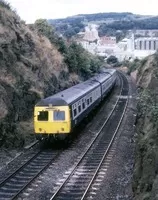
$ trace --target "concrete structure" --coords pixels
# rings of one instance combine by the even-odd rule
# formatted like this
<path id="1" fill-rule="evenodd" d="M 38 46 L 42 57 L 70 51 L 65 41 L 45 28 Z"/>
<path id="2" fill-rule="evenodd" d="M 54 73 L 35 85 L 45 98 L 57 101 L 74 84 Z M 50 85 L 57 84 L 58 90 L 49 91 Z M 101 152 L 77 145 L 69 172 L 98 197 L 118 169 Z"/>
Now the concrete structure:
<path id="1" fill-rule="evenodd" d="M 86 27 L 85 30 L 85 34 L 83 38 L 83 40 L 87 41 L 92 42 L 99 39 L 98 32 L 95 25 L 90 25 Z"/>
<path id="2" fill-rule="evenodd" d="M 115 46 L 116 44 L 116 37 L 111 37 L 103 36 L 105 37 L 100 37 L 100 40 L 98 41 L 98 45 L 102 46 L 106 45 L 109 46 Z"/>
<path id="3" fill-rule="evenodd" d="M 148 37 L 150 38 L 146 37 L 144 38 L 139 38 L 135 40 L 135 49 L 138 50 L 157 50 L 158 48 L 158 38 L 156 38 Z"/>
<path id="4" fill-rule="evenodd" d="M 103 37 L 99 37 L 98 34 L 97 26 L 92 24 L 92 25 L 87 26 L 85 29 L 84 36 L 83 32 L 78 36 L 83 35 L 81 39 L 81 37 L 80 38 L 78 42 L 87 50 L 93 54 L 96 54 L 102 56 L 108 57 L 112 55 L 116 56 L 117 57 L 119 61 L 128 60 L 132 60 L 136 58 L 142 59 L 143 58 L 147 56 L 155 53 L 158 48 L 158 37 L 143 37 L 135 39 L 133 33 L 131 32 L 129 38 L 125 38 L 121 41 L 117 43 L 116 42 L 116 37 L 109 37 L 105 36 Z"/>
<path id="5" fill-rule="evenodd" d="M 85 33 L 82 39 L 79 39 L 81 40 L 77 42 L 81 44 L 87 50 L 93 54 L 101 55 L 102 56 L 106 56 L 111 53 L 113 52 L 113 48 L 117 47 L 116 46 L 116 37 L 109 37 L 105 36 L 103 37 L 99 37 L 98 33 L 97 26 L 96 26 L 92 24 L 85 28 Z M 79 37 L 83 34 L 82 33 L 78 33 Z"/>

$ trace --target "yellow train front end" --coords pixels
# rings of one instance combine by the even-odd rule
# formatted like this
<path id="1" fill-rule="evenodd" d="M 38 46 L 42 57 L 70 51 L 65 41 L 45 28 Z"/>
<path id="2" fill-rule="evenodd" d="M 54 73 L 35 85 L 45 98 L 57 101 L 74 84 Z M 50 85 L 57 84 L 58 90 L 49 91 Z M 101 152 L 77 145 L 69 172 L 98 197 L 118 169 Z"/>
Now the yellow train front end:
<path id="1" fill-rule="evenodd" d="M 38 139 L 41 138 L 53 136 L 56 137 L 59 135 L 62 135 L 67 134 L 71 132 L 71 120 L 69 106 L 35 106 L 34 111 L 34 130 Z"/>

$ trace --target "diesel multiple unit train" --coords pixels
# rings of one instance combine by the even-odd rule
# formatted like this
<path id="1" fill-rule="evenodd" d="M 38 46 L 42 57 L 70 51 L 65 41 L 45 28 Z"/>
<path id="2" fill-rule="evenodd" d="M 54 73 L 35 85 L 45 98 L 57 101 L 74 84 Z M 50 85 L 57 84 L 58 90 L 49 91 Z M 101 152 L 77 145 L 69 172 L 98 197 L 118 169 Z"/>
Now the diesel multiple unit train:
<path id="1" fill-rule="evenodd" d="M 116 79 L 116 70 L 112 69 L 106 69 L 101 73 L 96 75 L 88 80 L 58 93 L 46 98 L 41 100 L 35 105 L 34 112 L 34 128 L 37 138 L 37 139 L 48 138 L 52 136 L 55 138 L 64 139 L 66 135 L 70 134 L 77 125 L 100 103 L 111 89 L 115 83 Z"/>

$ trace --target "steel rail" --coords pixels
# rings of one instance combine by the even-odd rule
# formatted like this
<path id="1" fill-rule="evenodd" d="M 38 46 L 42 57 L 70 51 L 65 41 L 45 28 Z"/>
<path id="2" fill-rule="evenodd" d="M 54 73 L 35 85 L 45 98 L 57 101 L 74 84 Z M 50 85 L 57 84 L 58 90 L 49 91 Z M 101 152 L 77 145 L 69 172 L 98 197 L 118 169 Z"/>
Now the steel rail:
<path id="1" fill-rule="evenodd" d="M 92 146 L 99 136 L 100 133 L 109 120 L 115 110 L 115 109 L 117 106 L 120 99 L 121 94 L 123 90 L 123 80 L 121 79 L 122 84 L 121 88 L 120 93 L 116 102 L 112 110 L 103 124 L 99 130 L 96 134 L 96 136 L 88 147 L 87 149 L 82 155 L 80 159 L 76 164 L 71 173 L 64 181 L 59 187 L 50 199 L 51 200 L 55 199 L 55 198 L 59 192 L 66 183 L 68 180 L 74 173 L 76 169 L 83 159 Z"/>
<path id="2" fill-rule="evenodd" d="M 83 199 L 85 198 L 87 193 L 91 186 L 94 180 L 97 175 L 97 174 L 100 169 L 102 164 L 105 159 L 106 155 L 107 156 L 110 149 L 117 134 L 123 119 L 125 113 L 128 105 L 129 99 L 129 89 L 128 92 L 128 96 L 123 112 L 119 122 L 113 136 L 112 137 L 112 138 L 106 150 L 104 155 L 99 164 L 90 182 L 81 199 L 81 200 L 85 200 Z"/>
<path id="3" fill-rule="evenodd" d="M 0 200 L 1 198 L 6 199 L 15 199 L 27 186 L 33 182 L 35 178 L 41 174 L 58 156 L 60 154 L 61 150 L 56 152 L 55 152 L 41 151 L 37 152 L 37 154 L 36 154 L 23 165 L 19 168 L 12 174 L 3 181 L 0 186 Z M 45 157 L 40 159 L 41 155 L 43 157 Z M 30 170 L 30 171 L 28 170 L 29 168 Z M 19 182 L 17 181 L 20 180 Z"/>

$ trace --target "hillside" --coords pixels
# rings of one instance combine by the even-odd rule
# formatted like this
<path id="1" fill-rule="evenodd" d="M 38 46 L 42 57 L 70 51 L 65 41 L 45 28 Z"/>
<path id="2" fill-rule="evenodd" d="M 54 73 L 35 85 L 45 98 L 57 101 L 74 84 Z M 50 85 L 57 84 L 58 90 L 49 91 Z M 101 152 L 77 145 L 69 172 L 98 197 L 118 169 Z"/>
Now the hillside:
<path id="1" fill-rule="evenodd" d="M 138 112 L 136 124 L 136 143 L 137 143 L 135 164 L 134 177 L 133 188 L 135 196 L 135 200 L 157 200 L 158 182 L 158 166 L 157 168 L 158 160 L 158 153 L 157 155 L 158 149 L 158 54 L 154 54 L 156 55 L 150 56 L 142 61 L 138 69 L 137 86 L 138 84 L 139 91 Z"/>
<path id="2" fill-rule="evenodd" d="M 33 128 L 32 124 L 33 120 L 33 109 L 35 104 L 40 98 L 48 96 L 60 90 L 68 87 L 78 82 L 79 80 L 78 76 L 74 74 L 69 74 L 68 68 L 65 63 L 62 55 L 52 43 L 45 37 L 29 29 L 11 9 L 10 6 L 1 1 L 0 2 L 0 133 L 0 146 L 13 147 L 11 146 L 19 147 L 27 143 L 27 138 L 30 138 L 33 132 Z"/>
<path id="3" fill-rule="evenodd" d="M 108 35 L 116 35 L 116 30 L 120 30 L 124 32 L 128 30 L 143 29 L 157 29 L 158 25 L 158 17 L 141 15 L 138 15 L 131 13 L 126 12 L 122 13 L 116 13 L 112 12 L 110 13 L 106 13 L 86 14 L 82 14 L 65 18 L 63 19 L 49 19 L 48 21 L 52 26 L 56 28 L 57 31 L 63 35 L 68 38 L 70 38 L 75 35 L 81 31 L 83 31 L 85 26 L 89 23 L 93 23 L 98 25 L 99 36 Z"/>
<path id="4" fill-rule="evenodd" d="M 39 99 L 50 96 L 79 82 L 88 78 L 98 71 L 103 63 L 103 59 L 92 55 L 80 45 L 74 42 L 67 42 L 55 32 L 45 19 L 38 19 L 35 24 L 27 25 L 22 21 L 12 9 L 10 5 L 1 0 L 0 1 L 0 90 L 1 94 L 0 99 L 0 146 L 11 147 L 19 147 L 25 145 L 34 139 L 33 128 L 33 110 L 34 106 Z"/>
<path id="5" fill-rule="evenodd" d="M 116 13 L 118 12 L 110 12 L 108 13 L 104 13 L 86 14 L 81 14 L 65 18 L 59 19 L 49 19 L 49 21 L 55 24 L 56 23 L 66 23 L 81 22 L 87 23 L 88 22 L 110 22 L 111 19 L 111 22 L 121 20 L 127 20 L 127 21 L 132 19 L 133 20 L 141 20 L 139 19 L 149 18 L 153 16 L 138 15 L 128 12 Z"/>

